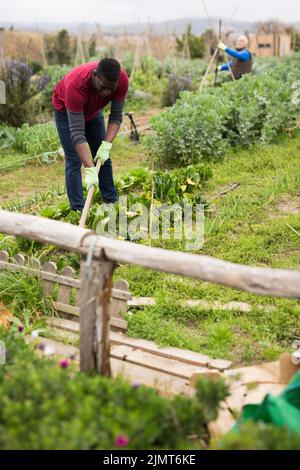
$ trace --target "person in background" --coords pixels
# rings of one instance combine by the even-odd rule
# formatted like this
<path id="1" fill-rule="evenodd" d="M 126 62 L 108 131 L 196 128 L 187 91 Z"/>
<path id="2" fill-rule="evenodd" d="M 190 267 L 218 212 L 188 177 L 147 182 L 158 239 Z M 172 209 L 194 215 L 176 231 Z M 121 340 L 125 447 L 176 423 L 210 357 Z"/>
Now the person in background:
<path id="1" fill-rule="evenodd" d="M 84 181 L 87 188 L 98 185 L 105 203 L 115 203 L 117 199 L 117 191 L 114 184 L 112 166 L 110 155 L 112 143 L 118 132 L 122 121 L 124 104 L 128 88 L 128 78 L 126 73 L 121 67 L 117 59 L 107 58 L 97 62 L 85 63 L 74 68 L 56 85 L 52 97 L 55 120 L 60 140 L 65 153 L 66 169 L 66 180 L 67 194 L 72 210 L 82 211 L 84 204 L 84 200 L 81 169 L 83 164 L 85 171 Z M 108 103 L 112 103 L 106 131 L 102 110 Z M 95 164 L 99 158 L 101 162 L 101 168 L 98 176 Z"/>
<path id="2" fill-rule="evenodd" d="M 244 75 L 252 72 L 253 64 L 252 53 L 248 50 L 249 42 L 246 36 L 241 36 L 237 39 L 236 46 L 236 50 L 228 48 L 222 41 L 218 43 L 218 48 L 226 53 L 233 58 L 226 64 L 221 65 L 218 67 L 218 71 L 229 71 L 231 70 L 235 80 L 239 80 Z"/>

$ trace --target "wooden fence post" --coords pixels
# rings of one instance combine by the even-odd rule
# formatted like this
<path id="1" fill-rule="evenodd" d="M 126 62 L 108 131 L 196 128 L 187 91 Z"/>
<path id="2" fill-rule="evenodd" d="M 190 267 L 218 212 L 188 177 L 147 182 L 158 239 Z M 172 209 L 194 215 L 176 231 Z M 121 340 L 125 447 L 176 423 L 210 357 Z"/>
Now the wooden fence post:
<path id="1" fill-rule="evenodd" d="M 96 369 L 101 375 L 107 376 L 111 376 L 110 359 L 109 320 L 109 306 L 111 298 L 112 288 L 112 276 L 117 263 L 105 259 L 98 261 L 93 259 L 89 260 L 82 260 L 81 267 L 81 278 L 82 286 L 81 291 L 80 314 L 80 368 L 81 372 L 89 372 Z"/>

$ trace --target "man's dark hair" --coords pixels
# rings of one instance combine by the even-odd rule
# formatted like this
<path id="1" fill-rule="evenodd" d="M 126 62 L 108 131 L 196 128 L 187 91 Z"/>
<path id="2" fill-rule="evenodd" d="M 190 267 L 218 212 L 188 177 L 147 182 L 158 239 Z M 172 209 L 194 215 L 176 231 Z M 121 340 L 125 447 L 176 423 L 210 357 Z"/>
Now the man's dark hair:
<path id="1" fill-rule="evenodd" d="M 99 62 L 98 66 L 96 70 L 96 74 L 99 78 L 102 74 L 106 80 L 113 82 L 117 82 L 119 79 L 121 71 L 121 67 L 119 62 L 115 59 L 111 58 L 105 58 Z"/>

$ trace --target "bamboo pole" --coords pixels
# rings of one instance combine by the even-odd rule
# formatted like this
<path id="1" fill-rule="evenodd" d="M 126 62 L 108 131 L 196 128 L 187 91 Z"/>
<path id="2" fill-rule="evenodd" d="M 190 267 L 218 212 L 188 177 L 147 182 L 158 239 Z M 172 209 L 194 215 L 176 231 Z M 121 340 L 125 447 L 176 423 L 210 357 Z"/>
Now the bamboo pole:
<path id="1" fill-rule="evenodd" d="M 206 72 L 202 80 L 199 90 L 200 92 L 202 91 L 206 81 L 208 75 L 216 57 L 218 52 L 218 48 L 216 48 L 216 49 L 207 68 Z"/>

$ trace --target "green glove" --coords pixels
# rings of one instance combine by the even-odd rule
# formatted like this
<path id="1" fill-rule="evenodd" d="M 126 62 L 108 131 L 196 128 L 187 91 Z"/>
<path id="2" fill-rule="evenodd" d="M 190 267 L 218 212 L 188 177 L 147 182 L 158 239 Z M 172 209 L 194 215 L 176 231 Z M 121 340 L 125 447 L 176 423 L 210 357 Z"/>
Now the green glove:
<path id="1" fill-rule="evenodd" d="M 99 183 L 99 179 L 96 167 L 93 167 L 89 168 L 85 168 L 85 175 L 84 182 L 88 190 L 93 186 L 97 186 Z"/>
<path id="2" fill-rule="evenodd" d="M 216 67 L 216 72 L 221 72 L 222 70 L 222 65 L 220 65 Z"/>
<path id="3" fill-rule="evenodd" d="M 95 158 L 95 162 L 96 161 L 99 159 L 100 159 L 102 166 L 110 157 L 110 151 L 112 147 L 112 143 L 105 141 L 103 141 L 101 145 Z"/>
<path id="4" fill-rule="evenodd" d="M 218 48 L 221 50 L 225 51 L 227 47 L 221 40 L 218 45 Z"/>

